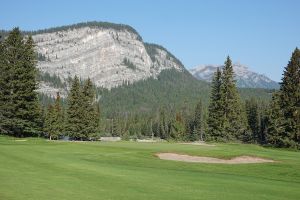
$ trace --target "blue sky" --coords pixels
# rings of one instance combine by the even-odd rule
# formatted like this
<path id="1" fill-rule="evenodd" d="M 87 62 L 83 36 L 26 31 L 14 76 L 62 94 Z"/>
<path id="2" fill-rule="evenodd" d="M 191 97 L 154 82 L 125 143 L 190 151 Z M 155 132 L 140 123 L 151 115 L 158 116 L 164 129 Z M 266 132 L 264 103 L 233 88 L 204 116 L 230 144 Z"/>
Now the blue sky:
<path id="1" fill-rule="evenodd" d="M 51 0 L 47 1 L 37 0 L 16 1 L 6 0 L 1 0 L 0 29 L 10 29 L 17 26 L 24 30 L 34 30 L 86 21 L 105 21 L 128 24 L 135 28 L 146 42 L 156 43 L 164 46 L 182 61 L 188 69 L 200 64 L 222 64 L 228 54 L 232 60 L 246 65 L 254 71 L 265 74 L 276 81 L 280 81 L 283 69 L 287 64 L 292 52 L 296 46 L 300 47 L 300 0 L 147 0 L 102 0 L 87 0 L 83 1 L 75 0 Z"/>

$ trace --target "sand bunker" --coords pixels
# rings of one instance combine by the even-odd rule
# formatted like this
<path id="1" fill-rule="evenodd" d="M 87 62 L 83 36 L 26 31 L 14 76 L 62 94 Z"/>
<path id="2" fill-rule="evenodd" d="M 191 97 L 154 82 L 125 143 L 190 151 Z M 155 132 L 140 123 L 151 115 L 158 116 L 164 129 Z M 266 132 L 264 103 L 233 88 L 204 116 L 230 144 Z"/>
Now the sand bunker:
<path id="1" fill-rule="evenodd" d="M 206 163 L 225 164 L 241 164 L 260 163 L 267 163 L 274 162 L 273 160 L 260 158 L 259 157 L 245 156 L 241 156 L 233 158 L 228 160 L 226 159 L 222 159 L 210 157 L 206 157 L 194 156 L 184 155 L 173 153 L 159 153 L 155 155 L 157 156 L 161 159 L 166 160 L 181 161 L 185 162 L 202 163 Z"/>
<path id="2" fill-rule="evenodd" d="M 18 139 L 14 141 L 18 142 L 24 142 L 28 140 L 25 139 Z"/>

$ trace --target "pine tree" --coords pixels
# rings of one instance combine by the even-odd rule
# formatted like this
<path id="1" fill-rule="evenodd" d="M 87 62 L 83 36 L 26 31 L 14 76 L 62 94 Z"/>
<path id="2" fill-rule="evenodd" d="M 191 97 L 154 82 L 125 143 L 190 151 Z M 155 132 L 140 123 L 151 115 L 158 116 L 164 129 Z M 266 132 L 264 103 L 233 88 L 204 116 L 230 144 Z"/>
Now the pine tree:
<path id="1" fill-rule="evenodd" d="M 61 104 L 61 98 L 59 92 L 57 92 L 57 94 L 54 105 L 54 116 L 55 120 L 53 126 L 54 126 L 53 129 L 54 133 L 57 137 L 57 138 L 63 135 L 64 127 L 64 112 L 63 108 Z"/>
<path id="2" fill-rule="evenodd" d="M 195 109 L 194 124 L 194 131 L 196 134 L 196 139 L 201 139 L 199 140 L 203 141 L 203 132 L 204 128 L 203 119 L 203 114 L 202 101 L 200 100 L 197 104 Z"/>
<path id="3" fill-rule="evenodd" d="M 267 141 L 270 145 L 271 144 L 276 147 L 283 147 L 285 143 L 286 138 L 287 140 L 284 128 L 284 115 L 282 110 L 280 107 L 280 96 L 279 92 L 273 94 L 272 99 L 270 106 L 268 120 L 269 118 L 268 122 Z"/>
<path id="4" fill-rule="evenodd" d="M 223 140 L 224 136 L 224 124 L 222 98 L 221 88 L 222 84 L 221 76 L 222 76 L 221 72 L 218 68 L 214 75 L 212 82 L 211 96 L 210 97 L 209 110 L 207 123 L 208 127 L 207 136 L 206 136 L 208 140 Z"/>
<path id="5" fill-rule="evenodd" d="M 258 139 L 260 144 L 266 144 L 266 137 L 267 133 L 268 119 L 269 121 L 268 115 L 269 105 L 264 102 L 260 102 L 258 107 L 259 113 L 259 130 Z"/>
<path id="6" fill-rule="evenodd" d="M 245 129 L 245 122 L 246 124 L 245 114 L 243 111 L 238 90 L 237 92 L 236 82 L 234 79 L 234 73 L 232 63 L 230 57 L 228 56 L 223 69 L 222 76 L 221 97 L 222 107 L 223 111 L 225 136 L 226 140 L 231 140 L 240 139 L 244 133 Z"/>
<path id="7" fill-rule="evenodd" d="M 93 135 L 97 132 L 99 124 L 99 117 L 97 111 L 97 105 L 95 99 L 95 91 L 93 87 L 92 83 L 90 79 L 87 79 L 83 87 L 82 92 L 82 111 L 83 115 L 82 117 L 82 121 L 84 125 L 82 130 L 81 131 L 84 138 L 86 139 Z"/>
<path id="8" fill-rule="evenodd" d="M 68 104 L 67 110 L 66 131 L 72 139 L 80 140 L 85 139 L 85 136 L 81 134 L 83 129 L 84 129 L 84 124 L 82 119 L 83 115 L 82 111 L 84 110 L 82 109 L 83 103 L 83 99 L 80 86 L 79 78 L 76 75 L 75 77 L 72 84 L 70 92 L 67 99 L 67 106 Z"/>
<path id="9" fill-rule="evenodd" d="M 183 140 L 190 141 L 194 141 L 199 140 L 199 131 L 198 134 L 195 130 L 195 116 L 189 115 L 188 115 L 184 121 L 183 126 L 185 127 Z"/>
<path id="10" fill-rule="evenodd" d="M 163 108 L 161 108 L 159 112 L 159 137 L 162 139 L 167 139 L 168 137 L 168 130 L 166 117 L 165 113 L 165 109 Z"/>
<path id="11" fill-rule="evenodd" d="M 185 128 L 181 113 L 179 112 L 177 112 L 176 115 L 175 120 L 171 121 L 170 124 L 170 130 L 169 138 L 167 139 L 173 138 L 171 139 L 180 140 L 186 140 L 189 138 L 186 138 L 185 133 Z"/>
<path id="12" fill-rule="evenodd" d="M 20 59 L 22 54 L 21 50 L 24 45 L 22 41 L 22 37 L 20 33 L 19 29 L 15 28 L 13 31 L 12 30 L 1 46 L 2 52 L 0 55 L 1 56 L 0 63 L 1 69 L 0 71 L 1 75 L 0 80 L 1 94 L 0 98 L 1 98 L 0 106 L 1 110 L 2 120 L 0 121 L 1 125 L 2 132 L 6 134 L 14 135 L 13 130 L 13 126 L 14 110 L 15 110 L 12 98 L 12 89 L 13 71 L 16 65 L 20 65 Z"/>
<path id="13" fill-rule="evenodd" d="M 44 127 L 44 131 L 48 136 L 51 141 L 54 138 L 56 138 L 56 136 L 53 129 L 54 128 L 53 124 L 55 123 L 54 108 L 54 106 L 50 104 L 48 107 L 45 119 Z"/>
<path id="14" fill-rule="evenodd" d="M 297 47 L 293 53 L 291 58 L 284 72 L 280 89 L 280 106 L 283 112 L 285 120 L 284 128 L 288 138 L 291 141 L 285 144 L 287 146 L 300 146 L 300 51 Z"/>
<path id="15" fill-rule="evenodd" d="M 2 71 L 0 80 L 3 84 L 1 87 L 1 113 L 2 111 L 1 129 L 8 134 L 20 137 L 27 136 L 31 136 L 39 134 L 41 130 L 40 124 L 41 114 L 36 91 L 37 87 L 36 76 L 37 78 L 36 61 L 36 55 L 34 51 L 34 42 L 30 36 L 25 42 L 19 29 L 16 28 L 11 31 L 1 47 L 3 60 L 1 61 Z"/>
<path id="16" fill-rule="evenodd" d="M 249 138 L 244 139 L 244 141 L 249 142 L 259 142 L 260 140 L 259 134 L 260 128 L 260 118 L 258 109 L 258 105 L 257 101 L 253 98 L 249 99 L 251 100 L 246 100 L 246 110 L 248 125 L 251 132 L 251 134 Z"/>
<path id="17" fill-rule="evenodd" d="M 63 135 L 64 127 L 64 111 L 62 107 L 59 92 L 57 92 L 57 95 L 55 101 L 53 105 L 50 104 L 48 108 L 45 121 L 44 132 L 48 135 L 50 140 L 53 139 L 59 139 L 59 137 Z"/>
<path id="18" fill-rule="evenodd" d="M 2 43 L 1 39 L 0 42 L 0 134 L 3 133 L 7 132 L 6 131 L 3 123 L 5 119 L 4 117 L 5 107 L 5 91 L 7 86 L 7 82 L 5 82 L 5 78 L 7 71 L 5 62 L 4 57 L 5 57 L 4 46 Z"/>
<path id="19" fill-rule="evenodd" d="M 24 134 L 28 136 L 35 135 L 39 134 L 42 130 L 41 123 L 41 119 L 42 109 L 38 99 L 38 95 L 36 91 L 38 88 L 38 84 L 36 79 L 37 77 L 37 71 L 36 64 L 37 66 L 36 54 L 34 50 L 34 42 L 31 36 L 29 36 L 25 44 L 24 51 L 25 49 L 24 55 L 23 53 L 24 59 L 23 66 L 24 70 L 24 74 L 19 77 L 23 81 L 19 84 L 24 88 L 25 92 L 23 91 L 18 94 L 22 95 L 24 107 L 20 108 L 20 118 L 21 118 L 29 123 L 27 127 L 23 130 Z M 26 112 L 23 111 L 25 107 Z"/>

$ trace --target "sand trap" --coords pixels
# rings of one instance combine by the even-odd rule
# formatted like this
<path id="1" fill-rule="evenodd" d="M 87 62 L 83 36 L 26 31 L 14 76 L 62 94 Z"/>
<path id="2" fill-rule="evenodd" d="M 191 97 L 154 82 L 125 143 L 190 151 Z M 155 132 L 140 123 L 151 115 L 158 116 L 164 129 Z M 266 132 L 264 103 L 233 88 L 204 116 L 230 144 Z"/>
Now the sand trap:
<path id="1" fill-rule="evenodd" d="M 194 156 L 184 155 L 173 153 L 159 153 L 155 155 L 157 156 L 161 159 L 166 160 L 181 161 L 185 162 L 202 163 L 206 163 L 225 164 L 241 164 L 260 163 L 267 163 L 274 162 L 273 160 L 260 158 L 259 157 L 245 156 L 241 156 L 233 158 L 228 160 L 226 159 L 222 159 L 210 157 L 206 157 Z"/>

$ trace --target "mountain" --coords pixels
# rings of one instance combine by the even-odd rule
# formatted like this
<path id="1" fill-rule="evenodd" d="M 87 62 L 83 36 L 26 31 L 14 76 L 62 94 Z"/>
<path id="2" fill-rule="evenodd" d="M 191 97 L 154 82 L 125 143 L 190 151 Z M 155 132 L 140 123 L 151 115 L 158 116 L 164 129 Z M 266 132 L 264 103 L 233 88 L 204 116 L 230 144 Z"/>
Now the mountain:
<path id="1" fill-rule="evenodd" d="M 75 75 L 79 76 L 81 80 L 90 77 L 97 87 L 97 98 L 100 99 L 100 105 L 101 113 L 109 118 L 116 114 L 122 114 L 135 113 L 154 116 L 158 109 L 165 108 L 172 114 L 177 110 L 182 108 L 193 109 L 196 103 L 202 98 L 203 104 L 207 106 L 210 94 L 210 84 L 205 81 L 198 80 L 189 73 L 178 59 L 162 46 L 143 42 L 141 36 L 131 27 L 126 25 L 101 22 L 89 22 L 71 25 L 30 32 L 24 32 L 25 35 L 31 34 L 36 43 L 39 73 L 39 89 L 41 101 L 46 105 L 54 99 L 52 99 L 58 91 L 62 97 L 66 97 L 70 82 Z M 242 99 L 247 99 L 251 97 L 257 97 L 263 100 L 270 100 L 272 91 L 261 89 L 240 89 Z M 0 33 L 5 37 L 6 31 Z"/>
<path id="2" fill-rule="evenodd" d="M 267 76 L 250 71 L 247 67 L 238 63 L 236 63 L 232 65 L 235 73 L 238 87 L 245 88 L 259 88 L 274 89 L 278 89 L 280 85 L 276 82 L 267 77 Z M 192 75 L 198 79 L 210 82 L 212 80 L 214 72 L 219 68 L 220 68 L 224 67 L 221 65 L 202 65 L 195 68 L 189 70 Z"/>
<path id="3" fill-rule="evenodd" d="M 70 78 L 76 75 L 83 79 L 91 78 L 96 86 L 110 89 L 125 84 L 133 83 L 140 80 L 144 80 L 151 77 L 156 78 L 164 69 L 174 69 L 181 72 L 186 70 L 179 60 L 164 48 L 158 45 L 143 42 L 142 37 L 131 27 L 126 25 L 103 22 L 89 22 L 31 32 L 26 32 L 26 34 L 32 34 L 35 42 L 39 60 L 38 65 L 39 70 L 43 74 L 47 73 L 51 76 L 58 76 L 62 83 L 67 83 Z M 41 92 L 51 94 L 51 86 L 46 82 L 41 82 L 40 87 Z M 53 91 L 58 88 L 52 88 Z"/>
<path id="4" fill-rule="evenodd" d="M 210 84 L 204 81 L 198 80 L 191 75 L 188 71 L 180 72 L 174 69 L 167 69 L 169 70 L 164 70 L 159 74 L 157 78 L 150 78 L 145 80 L 141 80 L 129 85 L 123 85 L 109 90 L 104 88 L 98 89 L 97 93 L 100 98 L 101 113 L 109 118 L 113 118 L 113 115 L 135 113 L 146 115 L 153 115 L 158 109 L 163 108 L 170 111 L 166 113 L 173 114 L 180 109 L 184 109 L 193 114 L 196 103 L 201 99 L 204 106 L 207 108 L 210 95 Z M 243 100 L 254 97 L 262 101 L 269 101 L 271 98 L 273 90 L 270 90 L 258 88 L 239 88 L 239 91 Z"/>

